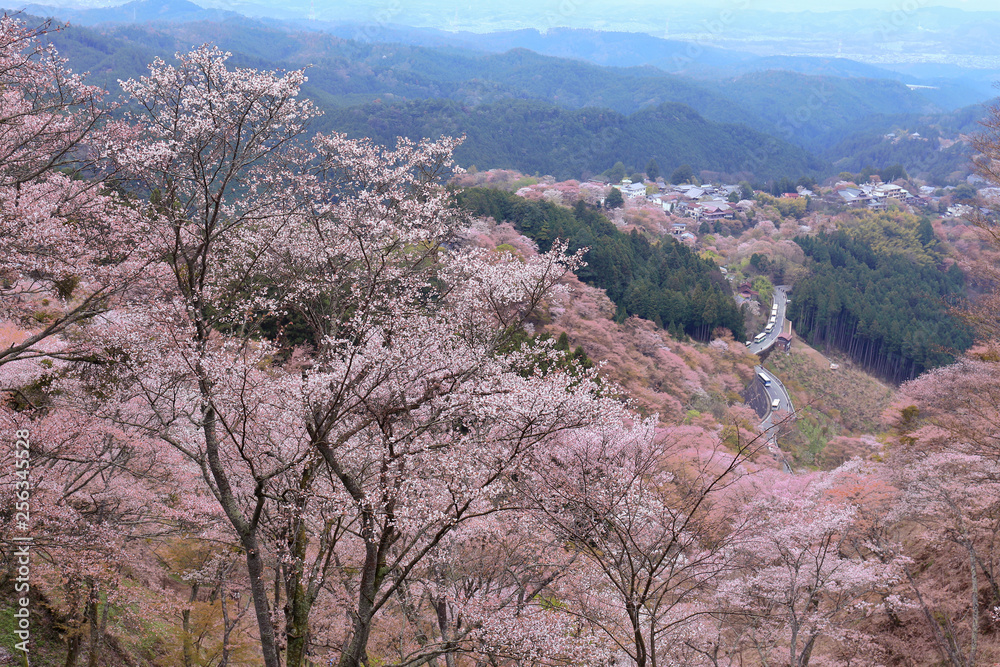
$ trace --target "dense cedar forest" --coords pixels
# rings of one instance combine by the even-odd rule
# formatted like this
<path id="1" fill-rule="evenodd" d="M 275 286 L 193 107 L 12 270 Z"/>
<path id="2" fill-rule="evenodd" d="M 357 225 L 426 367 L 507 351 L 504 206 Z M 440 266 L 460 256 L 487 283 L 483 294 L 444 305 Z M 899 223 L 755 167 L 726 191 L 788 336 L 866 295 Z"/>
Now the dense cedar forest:
<path id="1" fill-rule="evenodd" d="M 810 344 L 832 346 L 842 350 L 871 372 L 896 383 L 914 378 L 926 370 L 953 362 L 955 354 L 966 350 L 972 343 L 971 331 L 949 312 L 948 299 L 963 293 L 965 280 L 960 268 L 953 263 L 944 268 L 939 255 L 933 249 L 934 237 L 928 220 L 900 214 L 868 215 L 859 226 L 815 236 L 800 236 L 795 240 L 811 260 L 810 274 L 795 286 L 794 298 L 787 312 L 795 328 Z"/>
<path id="2" fill-rule="evenodd" d="M 567 239 L 570 251 L 589 247 L 584 257 L 587 264 L 576 272 L 584 282 L 604 289 L 617 307 L 617 320 L 635 315 L 655 322 L 675 335 L 685 334 L 706 342 L 716 327 L 727 327 L 739 341 L 745 335 L 743 314 L 733 300 L 730 287 L 714 263 L 700 258 L 685 246 L 668 237 L 654 244 L 635 230 L 627 234 L 620 231 L 598 210 L 578 201 L 571 210 L 548 202 L 531 202 L 508 192 L 493 189 L 473 188 L 460 191 L 458 198 L 461 205 L 475 215 L 490 216 L 499 221 L 512 223 L 516 229 L 536 242 L 542 251 L 548 251 L 555 239 Z"/>

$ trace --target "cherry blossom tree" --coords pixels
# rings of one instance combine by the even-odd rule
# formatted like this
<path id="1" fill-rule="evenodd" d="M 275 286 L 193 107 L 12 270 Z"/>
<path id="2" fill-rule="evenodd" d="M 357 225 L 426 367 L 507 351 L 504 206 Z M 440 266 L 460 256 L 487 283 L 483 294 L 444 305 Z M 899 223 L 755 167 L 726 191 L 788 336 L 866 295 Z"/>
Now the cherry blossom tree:
<path id="1" fill-rule="evenodd" d="M 928 584 L 921 584 L 911 572 L 907 572 L 912 594 L 929 626 L 942 657 L 956 667 L 977 664 L 984 612 L 991 607 L 996 608 L 998 599 L 996 550 L 1000 536 L 997 499 L 1000 492 L 1000 468 L 994 463 L 974 456 L 945 452 L 918 456 L 910 464 L 895 468 L 894 480 L 903 490 L 894 518 L 922 528 L 922 539 L 935 546 L 936 556 L 965 567 L 950 566 L 948 576 L 952 579 L 953 589 L 942 589 L 934 577 Z M 957 589 L 966 589 L 967 596 L 957 594 Z M 991 602 L 984 608 L 983 597 Z"/>
<path id="2" fill-rule="evenodd" d="M 230 551 L 204 550 L 197 554 L 200 562 L 192 563 L 193 567 L 182 572 L 183 579 L 191 584 L 191 592 L 188 604 L 182 611 L 183 639 L 181 658 L 185 667 L 192 667 L 197 664 L 215 664 L 219 667 L 226 667 L 234 659 L 252 660 L 253 651 L 243 651 L 246 655 L 240 656 L 234 638 L 253 601 L 249 594 L 244 601 L 245 581 L 238 576 L 240 556 Z M 197 614 L 192 615 L 192 611 L 215 611 L 216 607 L 223 623 L 217 645 L 209 644 L 209 632 L 203 628 L 211 623 Z M 207 598 L 199 605 L 200 590 L 208 590 Z"/>
<path id="3" fill-rule="evenodd" d="M 98 665 L 111 611 L 130 617 L 137 601 L 141 610 L 166 602 L 156 591 L 159 573 L 151 566 L 150 545 L 181 532 L 197 535 L 213 524 L 213 512 L 196 498 L 180 496 L 174 489 L 191 484 L 181 457 L 162 451 L 152 441 L 136 438 L 108 421 L 96 418 L 63 400 L 72 390 L 60 381 L 60 369 L 37 359 L 20 359 L 3 365 L 0 376 L 35 403 L 30 406 L 0 406 L 0 423 L 8 432 L 27 431 L 31 444 L 29 527 L 34 535 L 32 568 L 37 578 L 31 583 L 66 644 L 66 665 L 74 665 L 86 645 L 88 664 Z M 24 527 L 16 528 L 15 506 L 22 477 L 4 476 L 0 489 L 4 512 L 0 531 L 5 537 L 23 533 Z M 151 587 L 143 599 L 126 600 L 121 585 L 127 569 L 131 578 Z M 0 552 L 5 562 L 17 560 L 6 546 Z M 12 444 L 5 440 L 5 449 L 13 457 Z"/>
<path id="4" fill-rule="evenodd" d="M 226 68 L 226 54 L 204 46 L 179 58 L 178 66 L 155 61 L 147 78 L 122 84 L 134 101 L 131 130 L 109 145 L 109 157 L 133 184 L 151 194 L 146 215 L 167 276 L 145 300 L 104 318 L 99 339 L 107 364 L 86 376 L 104 403 L 94 411 L 143 437 L 161 439 L 189 459 L 226 517 L 244 556 L 265 665 L 298 665 L 323 647 L 347 667 L 362 664 L 378 618 L 396 605 L 410 580 L 453 532 L 478 519 L 514 509 L 512 487 L 532 451 L 559 433 L 625 418 L 621 403 L 603 393 L 590 373 L 539 372 L 538 358 L 563 355 L 547 345 L 511 352 L 513 340 L 579 261 L 558 244 L 546 255 L 525 258 L 461 245 L 464 222 L 442 186 L 455 141 L 400 142 L 391 150 L 333 135 L 301 141 L 314 107 L 296 99 L 302 72 L 281 75 Z M 311 624 L 316 601 L 347 611 L 346 623 Z M 418 654 L 425 660 L 458 650 L 447 640 Z"/>
<path id="5" fill-rule="evenodd" d="M 43 356 L 71 357 L 86 353 L 62 341 L 57 350 L 44 342 L 105 310 L 123 291 L 145 277 L 148 258 L 144 251 L 144 225 L 132 209 L 105 188 L 98 172 L 88 168 L 99 155 L 103 132 L 100 127 L 110 108 L 103 103 L 104 92 L 70 71 L 51 45 L 42 41 L 50 25 L 30 28 L 15 18 L 0 16 L 0 318 L 18 322 L 28 334 L 0 351 L 0 364 L 16 359 Z"/>
<path id="6" fill-rule="evenodd" d="M 719 594 L 728 607 L 726 613 L 735 618 L 744 613 L 744 621 L 738 626 L 746 644 L 767 664 L 786 664 L 790 667 L 806 667 L 823 639 L 841 644 L 862 641 L 853 626 L 879 608 L 876 602 L 885 598 L 880 594 L 902 581 L 904 560 L 897 558 L 878 559 L 854 552 L 852 538 L 859 510 L 830 489 L 837 483 L 837 472 L 824 476 L 755 480 L 756 484 L 769 487 L 765 492 L 757 488 L 745 511 L 754 523 L 751 538 L 732 545 L 731 556 L 740 563 L 740 574 L 720 586 Z"/>
<path id="7" fill-rule="evenodd" d="M 994 460 L 1000 459 L 1000 439 L 996 431 L 997 416 L 1000 411 L 1000 365 L 997 361 L 1000 348 L 996 340 L 978 346 L 949 366 L 935 369 L 904 385 L 894 403 L 896 407 L 888 415 L 893 425 L 904 435 L 923 439 L 922 450 L 929 451 L 940 451 L 944 449 L 981 456 Z M 919 433 L 917 429 L 926 424 L 931 424 L 940 431 L 936 433 Z"/>
<path id="8" fill-rule="evenodd" d="M 498 355 L 567 269 L 559 247 L 547 255 L 522 260 L 505 253 L 474 250 L 446 253 L 434 238 L 448 228 L 449 217 L 423 219 L 422 224 L 390 230 L 369 211 L 385 216 L 383 205 L 337 198 L 342 212 L 324 219 L 324 238 L 362 239 L 365 262 L 350 261 L 344 245 L 320 249 L 332 255 L 325 263 L 327 273 L 351 278 L 352 295 L 343 295 L 339 283 L 329 283 L 320 293 L 298 287 L 303 275 L 316 287 L 317 270 L 296 271 L 294 294 L 307 294 L 297 308 L 321 326 L 323 346 L 307 376 L 308 432 L 349 503 L 343 511 L 351 517 L 356 537 L 357 573 L 342 582 L 345 596 L 354 599 L 341 664 L 355 664 L 363 658 L 377 612 L 396 598 L 423 559 L 433 554 L 447 536 L 467 522 L 505 509 L 510 475 L 515 474 L 532 448 L 556 431 L 584 425 L 615 405 L 596 398 L 592 379 L 575 375 L 541 376 L 525 372 L 536 364 L 527 352 Z M 456 650 L 452 641 L 435 647 L 424 646 L 425 657 Z M 420 169 L 403 191 L 430 185 Z M 314 310 L 332 304 L 350 310 L 316 317 Z M 330 225 L 347 223 L 350 233 L 331 233 Z M 384 182 L 385 193 L 401 180 L 397 173 Z M 285 258 L 281 265 L 295 267 L 307 258 Z M 281 248 L 317 248 L 317 244 L 282 244 Z M 425 206 L 428 197 L 414 199 Z"/>
<path id="9" fill-rule="evenodd" d="M 261 472 L 251 457 L 264 456 L 271 436 L 286 435 L 286 420 L 276 418 L 275 427 L 258 434 L 247 427 L 255 415 L 273 416 L 274 404 L 257 397 L 266 384 L 248 363 L 260 362 L 259 351 L 242 355 L 215 343 L 219 330 L 234 326 L 260 306 L 253 283 L 259 259 L 302 199 L 287 195 L 304 157 L 296 142 L 316 112 L 310 103 L 295 98 L 304 77 L 301 71 L 278 75 L 225 67 L 227 54 L 206 46 L 179 57 L 177 67 L 155 60 L 148 76 L 121 84 L 133 103 L 129 121 L 107 144 L 108 157 L 131 183 L 149 194 L 150 241 L 165 260 L 163 270 L 169 278 L 150 302 L 157 311 L 144 320 L 142 308 L 134 308 L 137 318 L 121 327 L 124 347 L 134 350 L 141 337 L 133 325 L 153 327 L 155 349 L 176 366 L 150 363 L 147 377 L 132 376 L 144 392 L 127 400 L 146 398 L 160 424 L 139 423 L 173 444 L 195 461 L 245 549 L 264 660 L 267 665 L 278 665 L 277 647 L 266 589 L 264 554 L 258 539 L 265 482 L 304 460 L 307 452 L 293 444 Z M 251 395 L 262 402 L 230 423 L 215 400 L 234 378 L 240 380 L 234 400 Z M 221 449 L 227 439 L 252 472 L 250 508 L 240 506 L 244 491 Z M 191 433 L 174 435 L 179 411 L 193 410 L 199 416 L 185 424 L 200 431 L 198 443 L 190 443 Z M 172 396 L 150 396 L 152 378 L 174 389 Z M 180 392 L 191 379 L 198 391 L 192 396 Z M 273 386 L 279 396 L 289 387 L 277 380 Z M 245 433 L 232 432 L 233 428 L 247 428 Z"/>
<path id="10" fill-rule="evenodd" d="M 724 549 L 723 534 L 735 540 L 742 530 L 738 516 L 726 514 L 715 500 L 744 471 L 743 465 L 755 442 L 743 443 L 736 455 L 718 448 L 677 456 L 686 439 L 675 434 L 654 436 L 654 419 L 626 428 L 616 424 L 567 437 L 558 448 L 544 449 L 543 456 L 531 469 L 537 478 L 530 486 L 532 501 L 557 533 L 591 566 L 569 594 L 570 613 L 583 618 L 639 667 L 665 660 L 699 616 L 712 610 L 704 601 L 730 568 Z"/>
<path id="11" fill-rule="evenodd" d="M 921 573 L 908 573 L 908 582 L 942 658 L 954 666 L 976 664 L 983 632 L 989 623 L 987 610 L 1000 606 L 1000 568 L 995 557 L 1000 543 L 1000 474 L 996 428 L 998 413 L 996 386 L 996 342 L 989 342 L 971 350 L 953 365 L 937 369 L 904 385 L 887 417 L 895 428 L 898 445 L 886 462 L 885 478 L 900 490 L 900 501 L 891 516 L 899 526 L 920 527 L 922 545 L 933 544 L 937 560 L 952 563 L 947 575 L 954 586 L 944 590 L 940 583 L 944 573 L 937 567 L 928 567 Z"/>
<path id="12" fill-rule="evenodd" d="M 561 612 L 559 601 L 565 604 L 563 581 L 580 575 L 579 553 L 563 544 L 537 517 L 524 513 L 497 512 L 465 523 L 443 540 L 419 572 L 410 577 L 401 590 L 402 611 L 415 633 L 409 652 L 399 654 L 398 664 L 415 664 L 441 653 L 447 666 L 454 667 L 463 655 L 493 664 L 514 664 L 522 660 L 570 661 L 576 664 L 605 661 L 609 655 L 600 639 L 581 631 L 579 621 Z M 544 633 L 547 639 L 533 645 L 535 637 Z"/>

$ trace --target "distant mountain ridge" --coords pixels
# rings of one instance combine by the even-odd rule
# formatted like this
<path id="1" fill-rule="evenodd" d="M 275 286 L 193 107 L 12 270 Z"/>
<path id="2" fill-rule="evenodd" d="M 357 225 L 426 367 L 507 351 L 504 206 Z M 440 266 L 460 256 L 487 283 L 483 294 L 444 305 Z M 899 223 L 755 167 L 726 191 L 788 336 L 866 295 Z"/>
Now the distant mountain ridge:
<path id="1" fill-rule="evenodd" d="M 638 169 L 654 154 L 663 165 L 688 162 L 695 168 L 730 173 L 752 170 L 752 143 L 780 146 L 776 154 L 756 161 L 762 178 L 831 171 L 830 160 L 852 164 L 872 153 L 857 139 L 882 130 L 888 116 L 905 126 L 909 116 L 927 125 L 940 110 L 923 93 L 910 90 L 898 80 L 842 77 L 771 70 L 713 79 L 697 79 L 673 75 L 651 66 L 605 67 L 581 60 L 542 55 L 522 46 L 498 53 L 450 45 L 434 47 L 368 40 L 374 36 L 393 37 L 392 29 L 364 33 L 362 41 L 319 31 L 297 32 L 291 23 L 249 19 L 231 11 L 205 10 L 186 0 L 141 0 L 116 8 L 78 10 L 84 18 L 51 37 L 76 71 L 91 71 L 93 83 L 113 88 L 118 80 L 144 75 L 148 62 L 210 41 L 233 53 L 234 65 L 271 69 L 309 68 L 303 91 L 341 121 L 353 133 L 368 125 L 370 132 L 387 138 L 392 127 L 382 127 L 393 113 L 415 137 L 442 131 L 470 132 L 465 154 L 482 169 L 488 164 L 570 176 L 601 171 L 626 155 Z M 607 38 L 609 59 L 624 58 L 633 38 L 652 49 L 669 47 L 675 54 L 685 43 L 644 36 L 558 29 L 542 35 L 536 31 L 481 36 L 484 44 L 552 39 L 565 44 L 575 35 L 589 38 L 590 48 Z M 593 160 L 580 160 L 579 142 L 596 131 L 592 118 L 603 115 L 623 138 L 618 156 L 592 149 Z M 454 109 L 476 109 L 475 118 L 514 123 L 512 138 L 503 145 L 473 136 L 481 127 Z M 858 63 L 813 59 L 816 68 L 849 68 L 859 75 L 875 69 Z M 721 50 L 702 53 L 705 60 L 739 62 L 747 56 Z M 551 137 L 568 137 L 576 155 L 561 163 L 555 158 L 567 152 L 552 144 Z M 691 134 L 691 143 L 682 142 L 669 124 L 675 116 Z M 413 118 L 415 110 L 445 114 L 440 120 Z M 658 114 L 665 104 L 688 108 L 684 114 Z M 530 121 L 548 129 L 551 138 L 523 125 Z M 850 147 L 857 155 L 830 153 L 832 146 Z M 498 152 L 491 164 L 482 159 L 491 144 Z M 530 113 L 513 103 L 522 101 L 534 106 Z M 101 21 L 93 28 L 82 26 L 83 21 Z M 775 157 L 789 160 L 783 170 Z M 648 128 L 636 129 L 640 119 Z M 727 131 L 732 141 L 721 141 Z"/>
<path id="2" fill-rule="evenodd" d="M 626 114 L 665 103 L 685 104 L 712 122 L 744 124 L 818 152 L 841 138 L 838 134 L 854 131 L 867 116 L 878 113 L 925 113 L 935 108 L 924 96 L 895 80 L 829 78 L 782 72 L 755 73 L 719 81 L 701 81 L 669 74 L 652 67 L 604 67 L 581 61 L 541 55 L 522 47 L 499 53 L 387 43 L 366 43 L 321 33 L 302 33 L 236 16 L 222 21 L 156 22 L 143 25 L 106 26 L 104 36 L 125 40 L 129 49 L 145 50 L 168 57 L 178 50 L 209 41 L 243 56 L 246 65 L 294 68 L 310 65 L 307 93 L 329 105 L 340 106 L 382 99 L 394 101 L 445 98 L 473 106 L 509 98 L 542 100 L 569 109 L 592 107 L 605 108 Z M 76 46 L 68 33 L 54 38 L 72 52 Z M 90 38 L 88 48 L 102 48 Z"/>
<path id="3" fill-rule="evenodd" d="M 566 28 L 552 28 L 543 33 L 533 28 L 482 34 L 400 26 L 294 20 L 287 23 L 300 30 L 318 30 L 349 39 L 364 41 L 393 42 L 435 48 L 452 47 L 496 53 L 518 48 L 525 48 L 542 55 L 579 60 L 603 66 L 622 67 L 653 66 L 669 74 L 715 79 L 771 70 L 784 70 L 811 75 L 894 80 L 909 84 L 934 86 L 936 90 L 923 93 L 933 102 L 947 109 L 980 102 L 993 94 L 991 90 L 974 71 L 951 68 L 952 74 L 963 78 L 958 82 L 951 82 L 924 69 L 912 67 L 909 73 L 840 57 L 800 55 L 780 55 L 760 56 L 750 52 L 716 47 L 702 43 L 656 37 L 648 34 Z"/>
<path id="4" fill-rule="evenodd" d="M 478 33 L 396 25 L 383 17 L 404 17 L 407 12 L 388 11 L 371 14 L 371 21 L 337 21 L 301 18 L 305 5 L 299 7 L 283 4 L 289 12 L 267 11 L 251 3 L 229 2 L 207 2 L 216 8 L 205 8 L 185 0 L 137 0 L 121 6 L 86 9 L 28 5 L 26 11 L 44 16 L 55 14 L 78 25 L 120 24 L 154 22 L 222 21 L 244 15 L 292 30 L 329 33 L 345 39 L 436 48 L 452 47 L 495 54 L 522 47 L 542 55 L 579 60 L 599 65 L 618 67 L 654 66 L 669 74 L 706 78 L 724 78 L 777 69 L 812 75 L 895 80 L 909 84 L 931 86 L 922 95 L 946 111 L 992 98 L 992 78 L 1000 78 L 1000 70 L 994 73 L 945 66 L 951 80 L 940 75 L 928 66 L 895 64 L 894 70 L 841 57 L 806 55 L 759 55 L 748 50 L 722 48 L 700 38 L 694 42 L 637 32 L 556 27 L 547 30 L 525 29 Z M 831 20 L 847 29 L 847 22 L 861 18 L 857 12 L 826 12 L 820 21 L 809 12 L 791 15 L 769 12 L 757 12 L 744 15 L 740 21 L 727 26 L 726 34 L 733 36 L 764 29 L 757 14 L 788 31 L 791 22 L 808 32 L 822 36 L 824 21 Z M 962 18 L 944 17 L 924 7 L 918 14 L 941 22 L 950 29 L 967 31 L 968 17 L 960 11 Z M 349 1 L 340 14 L 352 18 L 363 13 Z M 862 22 L 850 29 L 851 34 L 873 30 L 871 24 Z M 984 14 L 989 23 L 993 14 Z"/>
<path id="5" fill-rule="evenodd" d="M 23 6 L 23 12 L 45 17 L 55 16 L 62 20 L 81 25 L 144 23 L 152 21 L 181 22 L 212 20 L 216 21 L 240 17 L 236 12 L 219 9 L 204 8 L 188 0 L 133 0 L 120 6 L 73 9 L 34 4 Z"/>

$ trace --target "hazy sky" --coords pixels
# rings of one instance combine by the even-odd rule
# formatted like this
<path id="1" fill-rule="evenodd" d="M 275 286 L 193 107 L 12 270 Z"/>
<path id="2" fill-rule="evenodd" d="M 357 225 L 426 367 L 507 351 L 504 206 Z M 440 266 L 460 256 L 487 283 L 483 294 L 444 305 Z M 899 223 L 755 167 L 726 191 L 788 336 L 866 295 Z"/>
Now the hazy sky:
<path id="1" fill-rule="evenodd" d="M 748 20 L 756 34 L 788 33 L 787 27 L 768 26 L 766 15 L 754 21 L 754 15 L 760 11 L 791 12 L 782 23 L 806 21 L 810 27 L 799 29 L 804 35 L 811 31 L 826 32 L 820 13 L 839 10 L 860 11 L 849 19 L 864 22 L 871 11 L 892 12 L 871 19 L 898 32 L 914 29 L 935 30 L 934 21 L 943 20 L 940 11 L 926 13 L 918 10 L 945 7 L 969 11 L 999 11 L 998 0 L 627 0 L 426 0 L 192 0 L 197 5 L 235 10 L 246 15 L 288 19 L 309 17 L 327 21 L 384 25 L 393 24 L 479 32 L 531 28 L 542 30 L 557 27 L 586 28 L 649 33 L 657 36 L 690 39 L 707 31 L 709 42 L 721 31 L 712 29 L 713 24 L 736 29 Z M 30 2 L 60 6 L 111 6 L 124 4 L 129 0 L 26 0 Z M 797 12 L 814 12 L 811 19 Z M 954 18 L 963 23 L 960 11 Z"/>
<path id="2" fill-rule="evenodd" d="M 698 3 L 702 5 L 722 6 L 739 4 L 752 8 L 779 11 L 799 11 L 808 10 L 817 12 L 843 10 L 868 9 L 909 12 L 914 8 L 935 6 L 959 8 L 968 11 L 998 11 L 997 0 L 827 0 L 823 2 L 801 2 L 794 0 L 735 0 L 731 2 L 716 2 Z"/>
<path id="3" fill-rule="evenodd" d="M 309 11 L 310 3 L 314 17 L 326 20 L 362 20 L 371 22 L 417 25 L 453 30 L 460 29 L 478 31 L 531 27 L 543 29 L 559 26 L 652 32 L 669 23 L 670 30 L 682 33 L 701 30 L 705 21 L 735 25 L 761 11 L 802 12 L 807 11 L 816 13 L 843 10 L 855 10 L 891 12 L 891 20 L 883 15 L 878 20 L 903 28 L 914 26 L 931 18 L 921 10 L 944 7 L 973 11 L 999 11 L 998 0 L 653 0 L 488 0 L 281 0 L 268 5 L 273 8 L 281 7 L 289 11 Z M 239 12 L 241 3 L 254 3 L 262 0 L 195 0 L 195 2 L 230 3 Z M 925 28 L 935 28 L 930 23 Z"/>
<path id="4" fill-rule="evenodd" d="M 699 0 L 641 0 L 628 2 L 600 0 L 454 0 L 376 0 L 311 0 L 316 9 L 330 10 L 347 4 L 353 8 L 366 8 L 371 12 L 394 13 L 407 5 L 414 4 L 428 7 L 437 4 L 444 11 L 462 10 L 485 14 L 517 8 L 525 12 L 525 22 L 530 24 L 532 11 L 546 11 L 556 7 L 593 10 L 599 7 L 608 13 L 629 13 L 641 5 L 646 12 L 651 6 L 664 13 L 674 10 L 709 9 L 767 10 L 797 12 L 806 10 L 816 12 L 864 9 L 907 12 L 923 7 L 950 7 L 973 11 L 999 11 L 997 0 L 826 0 L 819 2 L 812 0 Z M 254 4 L 265 5 L 277 10 L 283 6 L 296 9 L 310 6 L 310 0 L 191 0 L 201 6 L 238 6 L 242 4 Z M 60 6 L 115 6 L 123 4 L 129 0 L 30 0 L 18 4 L 40 4 Z"/>
<path id="5" fill-rule="evenodd" d="M 359 7 L 368 7 L 373 11 L 392 11 L 398 7 L 414 4 L 426 7 L 437 3 L 444 11 L 457 9 L 485 14 L 491 11 L 507 11 L 515 7 L 525 11 L 525 21 L 529 22 L 532 11 L 546 11 L 558 6 L 571 12 L 577 9 L 594 10 L 600 8 L 602 12 L 628 14 L 641 6 L 645 12 L 655 7 L 660 13 L 675 10 L 710 9 L 765 10 L 798 12 L 807 10 L 816 12 L 867 9 L 908 13 L 917 8 L 932 7 L 950 7 L 973 11 L 999 11 L 997 0 L 825 0 L 821 2 L 814 0 L 698 0 L 633 0 L 629 2 L 598 0 L 442 0 L 436 3 L 432 0 L 349 0 L 332 3 L 328 0 L 313 0 L 316 7 L 343 4 Z M 268 4 L 273 6 L 302 4 L 303 0 L 291 0 L 286 3 L 279 0 Z M 193 0 L 200 5 L 213 0 Z"/>
<path id="6" fill-rule="evenodd" d="M 241 3 L 267 4 L 272 12 L 279 7 L 298 13 L 305 12 L 321 19 L 405 24 L 454 30 L 482 31 L 531 27 L 544 29 L 558 26 L 615 30 L 654 32 L 669 23 L 671 31 L 683 33 L 701 30 L 700 25 L 706 21 L 739 22 L 759 11 L 801 12 L 808 11 L 817 13 L 841 10 L 859 10 L 891 12 L 893 24 L 902 26 L 919 22 L 913 20 L 922 8 L 947 7 L 970 11 L 998 11 L 998 0 L 643 0 L 479 0 L 280 0 L 268 3 L 263 0 L 193 0 L 197 2 L 228 4 L 239 12 Z"/>

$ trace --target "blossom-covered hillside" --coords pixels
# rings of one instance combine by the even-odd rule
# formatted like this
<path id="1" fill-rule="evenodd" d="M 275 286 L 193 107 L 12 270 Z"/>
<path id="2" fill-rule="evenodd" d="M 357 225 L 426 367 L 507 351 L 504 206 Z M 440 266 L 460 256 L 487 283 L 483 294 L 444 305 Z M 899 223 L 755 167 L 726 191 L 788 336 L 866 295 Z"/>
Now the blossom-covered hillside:
<path id="1" fill-rule="evenodd" d="M 844 461 L 831 470 L 784 469 L 741 397 L 757 359 L 715 319 L 733 291 L 713 261 L 632 230 L 626 235 L 583 201 L 571 209 L 479 193 L 481 203 L 547 214 L 579 232 L 605 231 L 604 268 L 639 270 L 661 298 L 656 303 L 622 270 L 613 283 L 621 304 L 582 280 L 598 271 L 557 235 L 541 236 L 550 218 L 532 217 L 530 231 L 469 214 L 450 186 L 456 139 L 398 141 L 393 148 L 309 130 L 317 109 L 299 96 L 305 73 L 241 69 L 210 45 L 149 65 L 149 76 L 126 82 L 124 108 L 105 107 L 103 94 L 68 71 L 38 30 L 6 16 L 0 23 L 0 359 L 0 602 L 0 661 L 35 665 L 177 667 L 435 667 L 875 665 L 974 665 L 1000 661 L 997 554 L 1000 517 L 997 433 L 1000 354 L 983 324 L 979 347 L 903 386 L 885 414 L 884 432 L 834 439 Z M 671 327 L 627 315 L 635 305 L 670 314 L 694 302 L 703 309 Z M 782 262 L 755 251 L 732 266 L 762 275 Z M 769 224 L 757 242 L 786 227 Z"/>

